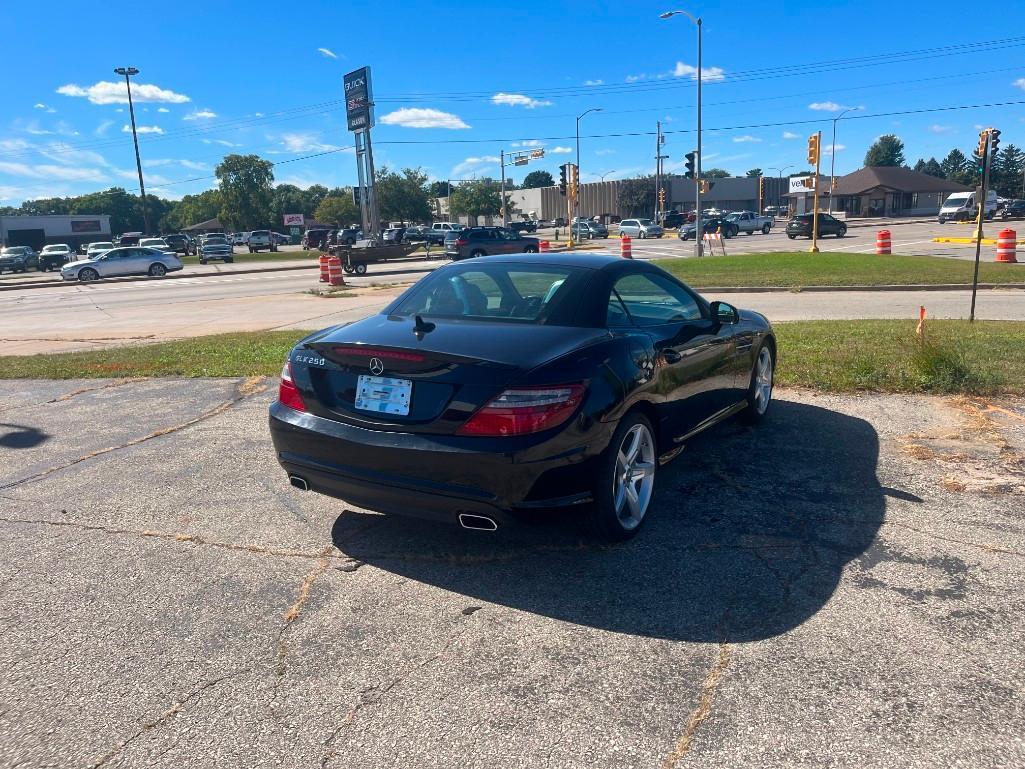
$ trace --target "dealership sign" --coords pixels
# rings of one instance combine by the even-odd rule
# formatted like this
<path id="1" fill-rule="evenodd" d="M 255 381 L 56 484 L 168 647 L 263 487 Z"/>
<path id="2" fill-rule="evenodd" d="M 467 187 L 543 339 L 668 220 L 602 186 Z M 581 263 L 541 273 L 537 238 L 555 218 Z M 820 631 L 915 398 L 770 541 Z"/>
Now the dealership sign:
<path id="1" fill-rule="evenodd" d="M 364 67 L 344 75 L 343 81 L 346 103 L 346 113 L 348 130 L 354 132 L 369 130 L 374 125 L 373 104 L 370 71 L 370 67 Z"/>
<path id="2" fill-rule="evenodd" d="M 814 186 L 814 177 L 810 176 L 806 176 L 804 177 L 791 177 L 789 180 L 789 190 L 790 194 L 813 192 Z"/>
<path id="3" fill-rule="evenodd" d="M 304 226 L 304 214 L 285 214 L 283 218 L 284 220 L 284 226 Z"/>
<path id="4" fill-rule="evenodd" d="M 71 231 L 74 233 L 84 233 L 101 232 L 101 222 L 98 220 L 71 220 Z"/>

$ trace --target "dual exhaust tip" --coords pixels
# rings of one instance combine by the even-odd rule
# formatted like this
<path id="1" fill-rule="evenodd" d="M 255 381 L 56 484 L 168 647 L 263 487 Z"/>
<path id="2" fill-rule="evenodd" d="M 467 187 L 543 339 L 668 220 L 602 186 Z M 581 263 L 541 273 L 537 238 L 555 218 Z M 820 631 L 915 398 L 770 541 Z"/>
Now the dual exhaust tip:
<path id="1" fill-rule="evenodd" d="M 497 521 L 489 517 L 481 515 L 461 513 L 458 517 L 459 524 L 466 529 L 481 531 L 496 531 L 498 527 Z M 297 475 L 291 474 L 288 476 L 290 484 L 294 487 L 303 491 L 308 491 L 310 487 L 307 480 Z"/>

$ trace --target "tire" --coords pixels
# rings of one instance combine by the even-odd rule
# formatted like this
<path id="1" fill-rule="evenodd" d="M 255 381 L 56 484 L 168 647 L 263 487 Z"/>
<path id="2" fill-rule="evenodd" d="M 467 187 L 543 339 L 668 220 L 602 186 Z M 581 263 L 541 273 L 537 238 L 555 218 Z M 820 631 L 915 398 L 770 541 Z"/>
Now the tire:
<path id="1" fill-rule="evenodd" d="M 792 240 L 795 240 L 797 236 L 793 234 L 787 234 L 787 237 Z"/>
<path id="2" fill-rule="evenodd" d="M 160 263 L 154 263 L 149 267 L 148 274 L 151 277 L 164 277 L 167 271 L 165 266 Z"/>
<path id="3" fill-rule="evenodd" d="M 345 273 L 350 274 L 354 274 L 354 267 L 346 263 L 345 265 L 344 263 L 342 268 Z"/>
<path id="4" fill-rule="evenodd" d="M 633 537 L 643 523 L 654 492 L 658 463 L 657 445 L 651 424 L 643 414 L 632 411 L 621 420 L 600 462 L 596 484 L 593 490 L 594 502 L 590 511 L 590 525 L 595 534 L 604 540 L 623 541 Z M 632 480 L 624 481 L 624 473 L 632 473 Z M 629 462 L 625 468 L 621 457 Z"/>
<path id="5" fill-rule="evenodd" d="M 771 404 L 771 398 L 774 385 L 775 355 L 770 344 L 763 344 L 760 348 L 753 367 L 747 394 L 747 407 L 740 414 L 742 421 L 748 424 L 755 424 L 762 420 Z"/>
<path id="6" fill-rule="evenodd" d="M 683 241 L 687 241 L 691 238 L 685 233 L 684 233 L 681 238 Z"/>
<path id="7" fill-rule="evenodd" d="M 763 235 L 766 235 L 770 234 L 771 229 L 771 225 L 767 224 L 763 226 L 761 231 Z"/>
<path id="8" fill-rule="evenodd" d="M 367 272 L 367 263 L 356 263 L 353 268 L 356 275 L 365 275 Z"/>
<path id="9" fill-rule="evenodd" d="M 845 237 L 847 231 L 845 226 L 838 231 L 836 238 L 841 238 Z"/>
<path id="10" fill-rule="evenodd" d="M 233 263 L 234 260 L 232 256 L 231 258 L 225 258 L 223 261 L 228 264 Z"/>
<path id="11" fill-rule="evenodd" d="M 486 256 L 486 252 L 481 249 L 475 249 L 470 253 L 470 257 L 473 258 L 484 256 Z"/>
<path id="12" fill-rule="evenodd" d="M 84 268 L 78 272 L 78 280 L 82 282 L 90 282 L 98 280 L 99 278 L 98 272 L 92 268 Z"/>
<path id="13" fill-rule="evenodd" d="M 533 246 L 526 246 L 524 249 L 524 253 L 533 254 L 538 253 L 538 248 Z"/>
<path id="14" fill-rule="evenodd" d="M 209 262 L 205 259 L 201 258 L 199 261 L 199 262 L 201 265 L 205 265 Z"/>

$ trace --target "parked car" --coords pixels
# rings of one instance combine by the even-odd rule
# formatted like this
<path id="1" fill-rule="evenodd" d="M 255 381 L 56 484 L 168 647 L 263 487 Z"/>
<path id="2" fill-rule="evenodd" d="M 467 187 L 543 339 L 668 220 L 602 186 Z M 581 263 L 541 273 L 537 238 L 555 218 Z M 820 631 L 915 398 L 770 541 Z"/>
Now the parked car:
<path id="1" fill-rule="evenodd" d="M 958 221 L 972 221 L 978 217 L 978 208 L 975 191 L 953 193 L 947 197 L 941 207 L 938 217 L 938 222 L 942 224 L 949 220 Z M 988 220 L 995 216 L 997 208 L 997 196 L 995 190 L 987 190 L 983 213 L 984 218 Z"/>
<path id="2" fill-rule="evenodd" d="M 204 265 L 213 260 L 220 260 L 225 263 L 233 263 L 233 259 L 234 251 L 233 246 L 224 234 L 209 234 L 202 239 L 198 250 L 199 262 Z"/>
<path id="3" fill-rule="evenodd" d="M 705 234 L 711 234 L 720 233 L 725 238 L 731 238 L 739 234 L 739 228 L 737 224 L 721 217 L 712 217 L 706 218 L 702 217 L 702 232 Z M 679 232 L 678 237 L 682 240 L 690 240 L 695 238 L 696 222 L 684 226 Z"/>
<path id="4" fill-rule="evenodd" d="M 274 239 L 276 245 L 287 245 L 291 243 L 291 236 L 276 232 L 273 232 L 272 235 Z"/>
<path id="5" fill-rule="evenodd" d="M 39 268 L 39 256 L 31 246 L 9 246 L 0 250 L 0 273 L 6 270 L 16 273 L 22 273 L 29 269 Z"/>
<path id="6" fill-rule="evenodd" d="M 172 234 L 164 236 L 164 240 L 174 252 L 187 255 L 192 254 L 196 252 L 196 244 L 190 236 L 182 233 Z"/>
<path id="7" fill-rule="evenodd" d="M 149 248 L 153 248 L 167 252 L 174 253 L 174 249 L 162 238 L 142 238 L 138 245 Z"/>
<path id="8" fill-rule="evenodd" d="M 1025 218 L 1025 200 L 1019 199 L 1015 199 L 1007 202 L 1001 212 L 1002 219 L 1020 219 Z"/>
<path id="9" fill-rule="evenodd" d="M 799 236 L 812 238 L 813 232 L 813 214 L 802 214 L 793 218 L 787 223 L 785 231 L 789 239 L 794 239 Z M 834 235 L 839 238 L 845 237 L 847 230 L 847 224 L 826 213 L 818 213 L 818 236 Z"/>
<path id="10" fill-rule="evenodd" d="M 415 227 L 406 228 L 402 238 L 402 242 L 409 243 L 422 243 L 427 241 L 427 228 L 422 226 L 417 226 Z"/>
<path id="11" fill-rule="evenodd" d="M 232 233 L 229 238 L 230 242 L 233 246 L 243 246 L 247 244 L 248 237 L 248 233 L 239 232 L 237 233 Z"/>
<path id="12" fill-rule="evenodd" d="M 718 301 L 711 302 L 652 263 L 596 254 L 570 253 L 505 256 L 448 265 L 427 275 L 374 317 L 314 333 L 297 343 L 284 362 L 277 399 L 270 408 L 270 431 L 277 457 L 293 486 L 342 499 L 352 505 L 395 515 L 409 515 L 490 531 L 533 511 L 564 507 L 585 511 L 592 530 L 607 540 L 625 540 L 636 534 L 649 514 L 660 470 L 692 436 L 736 415 L 757 424 L 770 408 L 777 349 L 773 329 L 765 316 Z"/>
<path id="13" fill-rule="evenodd" d="M 99 255 L 106 251 L 111 250 L 114 246 L 113 242 L 106 241 L 108 242 L 94 242 L 89 244 L 86 249 L 86 258 L 91 258 Z"/>
<path id="14" fill-rule="evenodd" d="M 115 244 L 118 246 L 138 245 L 144 236 L 144 234 L 140 232 L 128 232 L 130 233 L 125 233 L 119 236 L 115 239 Z"/>
<path id="15" fill-rule="evenodd" d="M 673 210 L 671 210 L 664 213 L 662 217 L 662 226 L 665 228 L 677 228 L 686 223 L 686 214 Z"/>
<path id="16" fill-rule="evenodd" d="M 41 271 L 51 271 L 59 268 L 75 258 L 74 253 L 68 244 L 51 244 L 44 246 L 38 257 L 38 269 Z"/>
<path id="17" fill-rule="evenodd" d="M 750 211 L 739 211 L 732 212 L 725 217 L 727 221 L 737 225 L 739 232 L 744 232 L 749 235 L 753 235 L 756 232 L 760 232 L 764 235 L 768 235 L 774 223 L 773 217 L 769 216 L 761 216 L 754 212 Z"/>
<path id="18" fill-rule="evenodd" d="M 575 240 L 579 240 L 601 238 L 609 238 L 609 230 L 604 224 L 600 224 L 590 220 L 579 220 L 571 226 L 571 231 Z"/>
<path id="19" fill-rule="evenodd" d="M 402 243 L 406 230 L 404 227 L 386 228 L 382 234 L 382 242 L 390 244 Z"/>
<path id="20" fill-rule="evenodd" d="M 447 237 L 445 244 L 446 255 L 455 260 L 500 254 L 527 253 L 539 253 L 539 239 L 532 237 L 522 236 L 506 228 L 492 226 L 467 228 L 458 233 L 456 238 L 450 241 Z"/>
<path id="21" fill-rule="evenodd" d="M 339 229 L 337 233 L 337 244 L 353 245 L 359 240 L 364 239 L 364 234 L 360 228 L 352 227 Z"/>
<path id="22" fill-rule="evenodd" d="M 510 223 L 509 228 L 513 231 L 519 233 L 528 232 L 533 233 L 537 231 L 538 227 L 538 222 L 531 220 L 525 220 L 521 221 L 515 221 Z"/>
<path id="23" fill-rule="evenodd" d="M 110 249 L 94 257 L 69 263 L 61 267 L 61 275 L 64 280 L 78 280 L 84 282 L 90 282 L 102 278 L 135 275 L 148 275 L 152 277 L 162 277 L 168 273 L 182 269 L 182 262 L 176 254 L 156 249 L 137 246 Z"/>
<path id="24" fill-rule="evenodd" d="M 256 230 L 249 233 L 247 241 L 247 246 L 250 253 L 257 253 L 262 250 L 275 251 L 276 247 L 271 231 L 267 230 Z"/>
<path id="25" fill-rule="evenodd" d="M 619 232 L 620 236 L 627 235 L 633 238 L 661 238 L 664 233 L 663 228 L 650 219 L 625 219 L 620 222 Z"/>

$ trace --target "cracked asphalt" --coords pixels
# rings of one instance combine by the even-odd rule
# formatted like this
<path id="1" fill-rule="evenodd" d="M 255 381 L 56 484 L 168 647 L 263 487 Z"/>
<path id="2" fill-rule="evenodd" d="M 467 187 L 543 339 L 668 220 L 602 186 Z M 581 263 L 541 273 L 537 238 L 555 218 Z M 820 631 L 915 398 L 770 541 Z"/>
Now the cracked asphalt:
<path id="1" fill-rule="evenodd" d="M 769 419 L 755 431 L 731 422 L 696 440 L 661 475 L 645 531 L 626 545 L 602 546 L 582 536 L 572 516 L 488 535 L 371 514 L 289 487 L 274 458 L 265 423 L 274 383 L 255 380 L 0 382 L 0 623 L 0 767 L 661 767 L 1008 767 L 1025 765 L 1025 401 L 779 392 Z"/>

